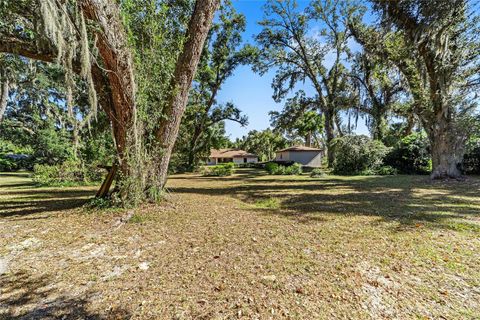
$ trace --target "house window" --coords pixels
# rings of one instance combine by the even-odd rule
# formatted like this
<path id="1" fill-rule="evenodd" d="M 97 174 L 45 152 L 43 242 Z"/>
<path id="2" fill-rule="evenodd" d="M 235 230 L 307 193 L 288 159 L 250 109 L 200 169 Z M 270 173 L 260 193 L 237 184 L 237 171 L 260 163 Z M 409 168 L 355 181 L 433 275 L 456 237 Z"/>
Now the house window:
<path id="1" fill-rule="evenodd" d="M 283 155 L 281 153 L 280 155 L 280 159 L 283 159 Z"/>

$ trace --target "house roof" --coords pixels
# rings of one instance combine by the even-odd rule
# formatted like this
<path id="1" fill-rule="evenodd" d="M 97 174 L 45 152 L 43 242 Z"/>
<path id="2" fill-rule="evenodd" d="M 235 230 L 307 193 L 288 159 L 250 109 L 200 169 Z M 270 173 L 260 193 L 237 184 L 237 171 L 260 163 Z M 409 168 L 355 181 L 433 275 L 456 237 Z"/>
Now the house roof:
<path id="1" fill-rule="evenodd" d="M 238 149 L 234 149 L 231 148 L 227 149 L 211 149 L 209 158 L 233 158 L 240 157 L 253 158 L 257 158 L 257 155 L 248 152 L 244 150 Z"/>
<path id="2" fill-rule="evenodd" d="M 276 151 L 277 152 L 281 152 L 292 151 L 296 152 L 309 151 L 322 151 L 322 149 L 310 147 L 302 146 L 294 146 L 287 148 Z"/>

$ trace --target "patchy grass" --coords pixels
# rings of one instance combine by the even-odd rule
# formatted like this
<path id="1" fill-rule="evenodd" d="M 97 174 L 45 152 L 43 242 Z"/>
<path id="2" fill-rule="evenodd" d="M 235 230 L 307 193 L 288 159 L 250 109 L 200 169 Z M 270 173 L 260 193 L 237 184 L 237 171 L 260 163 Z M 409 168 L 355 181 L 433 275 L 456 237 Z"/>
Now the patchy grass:
<path id="1" fill-rule="evenodd" d="M 42 318 L 172 319 L 349 319 L 480 319 L 480 178 L 473 177 L 464 182 L 431 182 L 425 176 L 351 177 L 329 176 L 313 179 L 308 176 L 266 176 L 260 171 L 239 169 L 234 176 L 219 178 L 193 174 L 172 176 L 168 184 L 171 197 L 162 204 L 138 209 L 128 223 L 118 225 L 119 218 L 126 214 L 121 210 L 92 211 L 83 207 L 96 192 L 92 187 L 62 188 L 36 188 L 26 174 L 0 174 L 0 319 Z"/>
<path id="2" fill-rule="evenodd" d="M 268 198 L 266 199 L 256 200 L 254 204 L 254 207 L 258 209 L 279 209 L 280 207 L 280 202 L 278 199 L 274 198 Z"/>
<path id="3" fill-rule="evenodd" d="M 147 222 L 149 219 L 149 217 L 144 215 L 139 214 L 135 214 L 127 221 L 130 223 L 139 223 L 139 224 Z"/>

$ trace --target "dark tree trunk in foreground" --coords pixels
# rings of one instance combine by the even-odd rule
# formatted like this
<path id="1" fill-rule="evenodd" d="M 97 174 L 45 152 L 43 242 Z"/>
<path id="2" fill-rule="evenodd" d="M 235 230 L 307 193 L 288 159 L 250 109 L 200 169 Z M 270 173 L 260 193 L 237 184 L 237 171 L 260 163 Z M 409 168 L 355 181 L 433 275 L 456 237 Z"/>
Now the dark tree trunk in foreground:
<path id="1" fill-rule="evenodd" d="M 219 5 L 219 0 L 198 0 L 195 5 L 194 11 L 187 31 L 187 40 L 177 62 L 172 83 L 174 94 L 171 99 L 164 112 L 164 117 L 160 124 L 156 135 L 159 143 L 163 151 L 159 159 L 158 176 L 159 187 L 163 188 L 167 180 L 168 166 L 175 141 L 177 137 L 182 117 L 184 113 L 187 103 L 189 90 L 198 65 L 205 41 L 207 37 L 215 12 Z"/>

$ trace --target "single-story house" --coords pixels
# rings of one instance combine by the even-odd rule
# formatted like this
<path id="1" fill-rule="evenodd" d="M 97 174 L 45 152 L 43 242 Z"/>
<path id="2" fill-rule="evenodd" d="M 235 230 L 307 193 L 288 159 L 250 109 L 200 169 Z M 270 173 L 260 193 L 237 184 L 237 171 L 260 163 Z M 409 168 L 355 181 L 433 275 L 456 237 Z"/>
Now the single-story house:
<path id="1" fill-rule="evenodd" d="M 243 150 L 239 149 L 235 149 L 229 148 L 231 149 L 211 149 L 209 159 L 208 157 L 207 164 L 210 165 L 215 165 L 220 163 L 224 163 L 231 162 L 238 164 L 245 163 L 258 163 L 258 156 L 247 152 Z"/>
<path id="2" fill-rule="evenodd" d="M 275 162 L 295 162 L 303 165 L 309 167 L 321 167 L 322 163 L 323 151 L 322 149 L 302 146 L 295 146 L 287 148 L 276 151 Z"/>

